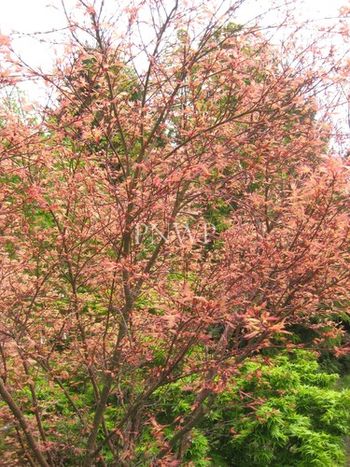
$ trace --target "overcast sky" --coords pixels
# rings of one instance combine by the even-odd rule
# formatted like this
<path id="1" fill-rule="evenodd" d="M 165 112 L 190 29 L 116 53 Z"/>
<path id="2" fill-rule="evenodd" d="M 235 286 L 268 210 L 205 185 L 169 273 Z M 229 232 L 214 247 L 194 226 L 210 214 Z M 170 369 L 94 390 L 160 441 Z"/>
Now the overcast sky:
<path id="1" fill-rule="evenodd" d="M 61 0 L 2 0 L 0 8 L 0 34 L 8 34 L 15 30 L 22 33 L 30 33 L 38 31 L 44 31 L 65 26 L 65 20 L 61 6 Z M 349 0 L 294 0 L 295 5 L 300 3 L 298 10 L 301 18 L 313 20 L 317 18 L 336 16 L 340 7 L 349 3 Z M 20 51 L 21 55 L 33 65 L 44 65 L 50 62 L 52 52 L 52 48 L 45 47 L 41 44 L 26 37 L 14 43 L 16 50 Z M 243 24 L 253 17 L 260 11 L 268 10 L 272 3 L 272 0 L 246 0 L 241 9 L 239 20 Z M 113 4 L 120 4 L 120 0 L 105 0 L 108 6 L 113 8 Z M 68 9 L 74 7 L 76 0 L 65 0 Z M 269 15 L 266 20 L 272 22 L 276 21 L 275 15 Z"/>
<path id="2" fill-rule="evenodd" d="M 59 23 L 63 24 L 64 20 L 60 6 L 60 0 L 11 0 L 1 2 L 0 13 L 0 26 L 3 34 L 13 29 L 28 32 L 38 30 L 49 29 L 58 25 Z M 303 0 L 304 5 L 300 12 L 300 14 L 310 18 L 317 16 L 331 16 L 336 15 L 339 8 L 344 5 L 349 4 L 348 0 Z M 256 13 L 257 5 L 262 5 L 267 6 L 272 3 L 267 0 L 258 0 L 249 3 L 256 4 L 252 8 L 252 14 Z M 75 0 L 65 0 L 67 5 L 74 6 Z M 120 0 L 108 0 L 109 3 L 118 2 Z"/>
<path id="3" fill-rule="evenodd" d="M 13 41 L 14 48 L 26 62 L 35 67 L 40 66 L 47 70 L 54 59 L 54 48 L 45 43 L 38 42 L 39 35 L 34 40 L 25 35 L 38 31 L 47 31 L 65 26 L 65 20 L 61 5 L 61 0 L 2 0 L 0 8 L 0 34 L 9 34 L 15 31 L 24 34 L 24 36 Z M 298 5 L 297 9 L 300 19 L 308 19 L 313 20 L 326 17 L 330 18 L 337 16 L 339 8 L 345 4 L 349 4 L 349 0 L 291 0 L 294 4 Z M 244 24 L 250 19 L 254 18 L 259 12 L 268 10 L 274 0 L 246 0 L 236 21 Z M 279 21 L 275 14 L 268 14 L 264 23 L 271 24 Z M 105 0 L 108 7 L 113 10 L 113 5 L 120 5 L 120 0 Z M 77 0 L 65 0 L 68 9 L 73 8 Z M 174 0 L 169 0 L 170 4 Z M 208 0 L 209 2 L 218 0 Z"/>

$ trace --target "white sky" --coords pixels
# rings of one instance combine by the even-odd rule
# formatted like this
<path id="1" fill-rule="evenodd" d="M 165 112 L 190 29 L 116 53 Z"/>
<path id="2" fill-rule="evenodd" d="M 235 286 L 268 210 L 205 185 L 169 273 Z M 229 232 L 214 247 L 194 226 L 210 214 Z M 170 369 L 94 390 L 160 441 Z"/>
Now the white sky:
<path id="1" fill-rule="evenodd" d="M 0 34 L 9 34 L 16 32 L 24 34 L 21 38 L 17 35 L 11 37 L 17 37 L 13 42 L 14 48 L 28 64 L 34 67 L 41 67 L 47 71 L 54 59 L 54 47 L 39 41 L 40 35 L 37 35 L 35 40 L 25 35 L 35 32 L 41 32 L 66 26 L 60 0 L 0 0 Z M 310 20 L 314 21 L 319 18 L 334 17 L 338 15 L 339 8 L 345 5 L 350 6 L 350 0 L 291 0 L 297 7 L 297 11 L 301 20 Z M 268 11 L 274 0 L 246 0 L 237 19 L 242 25 L 253 18 L 260 12 Z M 265 19 L 264 24 L 278 23 L 278 17 L 274 14 L 269 13 Z M 105 0 L 108 8 L 113 10 L 113 5 L 120 5 L 121 0 Z M 76 0 L 64 0 L 69 10 L 76 5 Z M 30 92 L 33 97 L 37 92 L 31 87 Z M 208 0 L 208 2 L 214 2 L 220 0 Z M 171 5 L 174 0 L 168 0 Z M 92 3 L 94 0 L 86 0 Z M 223 0 L 228 2 L 231 0 Z"/>
<path id="2" fill-rule="evenodd" d="M 25 32 L 29 32 L 41 30 L 46 30 L 55 27 L 60 24 L 64 25 L 64 17 L 60 5 L 60 0 L 14 0 L 8 1 L 2 0 L 0 3 L 0 27 L 3 34 L 15 30 Z M 304 16 L 312 19 L 316 16 L 320 17 L 336 15 L 339 8 L 345 5 L 349 5 L 349 0 L 303 0 L 304 5 L 300 13 Z M 252 13 L 254 13 L 263 6 L 267 8 L 272 3 L 268 0 L 256 0 L 249 3 L 252 5 Z M 74 0 L 66 0 L 67 5 L 74 6 Z M 109 0 L 109 3 L 118 2 L 120 0 Z"/>
<path id="3" fill-rule="evenodd" d="M 44 31 L 65 26 L 65 19 L 62 10 L 60 0 L 0 0 L 0 34 L 8 34 L 15 30 L 22 33 L 30 33 L 38 31 Z M 340 7 L 349 4 L 349 0 L 294 0 L 302 5 L 299 9 L 300 16 L 306 19 L 311 19 L 336 16 Z M 30 40 L 27 37 L 19 41 L 15 41 L 15 45 L 23 56 L 33 64 L 44 64 L 50 58 L 44 55 L 50 55 L 51 51 L 48 47 L 44 48 L 35 41 Z M 239 18 L 243 23 L 256 15 L 258 11 L 268 10 L 272 3 L 272 0 L 248 0 L 243 7 Z M 75 0 L 64 0 L 69 9 L 75 5 Z M 106 0 L 110 7 L 114 2 L 118 4 L 121 0 Z M 277 19 L 271 15 L 271 22 Z"/>

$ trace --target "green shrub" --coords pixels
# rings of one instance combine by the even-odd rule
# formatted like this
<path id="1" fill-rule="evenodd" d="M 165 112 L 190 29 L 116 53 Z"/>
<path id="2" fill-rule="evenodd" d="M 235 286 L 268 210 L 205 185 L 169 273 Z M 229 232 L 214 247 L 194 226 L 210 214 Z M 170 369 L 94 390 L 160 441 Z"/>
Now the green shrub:
<path id="1" fill-rule="evenodd" d="M 229 389 L 219 395 L 214 405 L 201 425 L 192 432 L 184 465 L 207 466 L 244 466 L 307 467 L 313 466 L 326 467 L 344 466 L 345 459 L 344 438 L 350 431 L 350 390 L 337 390 L 338 375 L 325 373 L 318 364 L 316 355 L 310 352 L 299 350 L 289 353 L 285 353 L 272 357 L 268 363 L 262 356 L 246 363 L 241 370 L 239 376 L 232 380 Z M 170 423 L 176 417 L 187 412 L 194 400 L 195 394 L 188 389 L 190 381 L 176 383 L 156 392 L 158 421 L 165 424 Z"/>

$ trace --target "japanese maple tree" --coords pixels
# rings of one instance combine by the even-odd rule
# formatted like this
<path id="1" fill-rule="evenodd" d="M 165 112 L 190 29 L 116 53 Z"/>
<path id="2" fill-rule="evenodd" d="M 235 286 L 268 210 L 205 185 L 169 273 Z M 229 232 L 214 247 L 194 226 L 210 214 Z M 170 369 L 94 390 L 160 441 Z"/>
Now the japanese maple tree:
<path id="1" fill-rule="evenodd" d="M 332 319 L 337 305 L 349 297 L 349 184 L 347 163 L 328 149 L 332 134 L 325 103 L 322 107 L 316 93 L 323 95 L 332 83 L 341 85 L 348 71 L 333 54 L 311 47 L 290 49 L 286 59 L 256 23 L 242 27 L 233 22 L 241 0 L 209 14 L 203 6 L 151 1 L 125 8 L 107 24 L 102 2 L 87 3 L 79 0 L 78 19 L 67 13 L 69 33 L 66 56 L 57 62 L 52 74 L 32 69 L 15 55 L 8 40 L 0 39 L 6 62 L 0 76 L 5 87 L 28 77 L 43 80 L 52 92 L 52 102 L 39 111 L 20 114 L 4 102 L 1 111 L 0 173 L 2 182 L 0 226 L 1 268 L 0 339 L 2 416 L 6 424 L 9 458 L 35 465 L 178 465 L 185 453 L 191 430 L 202 420 L 221 391 L 247 358 L 270 346 L 290 347 L 289 331 L 297 323 L 314 330 L 318 347 L 343 331 Z M 149 404 L 158 389 L 190 375 L 198 395 L 192 407 L 163 427 Z M 158 449 L 140 454 L 136 448 L 145 427 L 153 432 Z"/>

